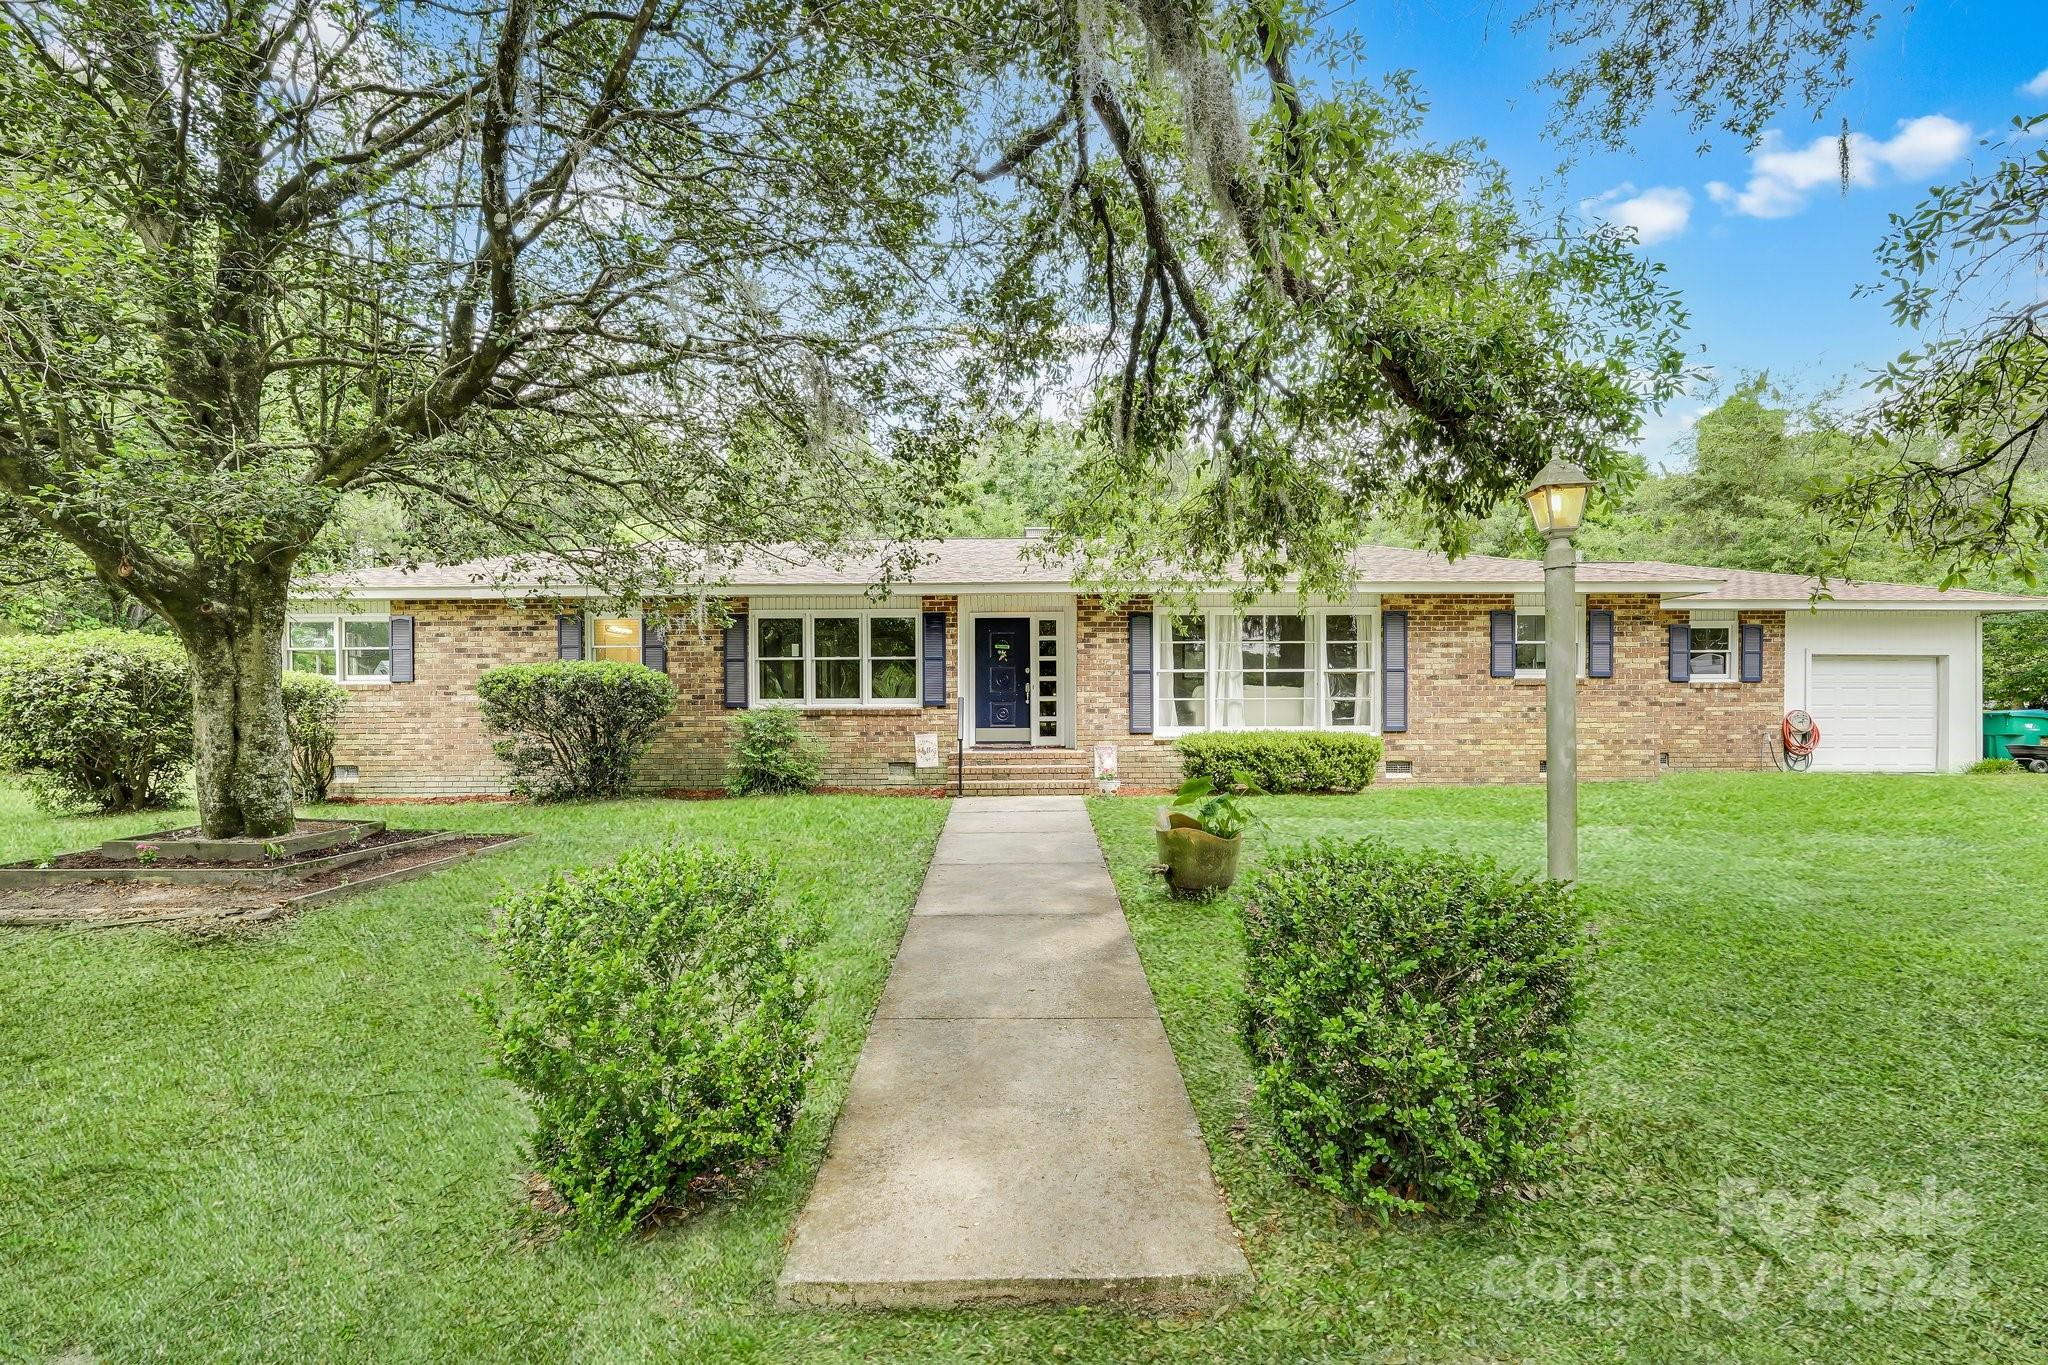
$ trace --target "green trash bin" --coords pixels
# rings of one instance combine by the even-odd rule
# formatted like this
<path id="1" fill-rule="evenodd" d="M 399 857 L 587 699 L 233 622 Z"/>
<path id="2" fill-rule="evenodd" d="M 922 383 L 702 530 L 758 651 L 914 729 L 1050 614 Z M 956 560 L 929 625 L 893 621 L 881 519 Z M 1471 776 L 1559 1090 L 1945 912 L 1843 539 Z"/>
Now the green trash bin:
<path id="1" fill-rule="evenodd" d="M 2011 758 L 2007 745 L 2012 743 L 2031 744 L 2048 743 L 2048 710 L 2021 709 L 1985 712 L 1983 719 L 1983 755 L 1988 758 Z"/>

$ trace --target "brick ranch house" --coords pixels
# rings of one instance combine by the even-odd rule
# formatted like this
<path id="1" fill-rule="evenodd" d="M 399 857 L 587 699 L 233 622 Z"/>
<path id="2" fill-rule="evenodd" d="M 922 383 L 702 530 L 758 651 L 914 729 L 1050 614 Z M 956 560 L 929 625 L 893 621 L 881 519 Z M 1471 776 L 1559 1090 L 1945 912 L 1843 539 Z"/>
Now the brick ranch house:
<path id="1" fill-rule="evenodd" d="M 492 665 L 559 658 L 635 660 L 668 674 L 679 700 L 639 777 L 650 791 L 720 788 L 734 709 L 797 706 L 825 745 L 827 785 L 1008 792 L 1089 789 L 1098 746 L 1112 743 L 1125 788 L 1168 787 L 1178 776 L 1174 737 L 1209 728 L 1356 731 L 1384 736 L 1386 779 L 1454 783 L 1538 781 L 1543 747 L 1544 627 L 1537 562 L 1373 547 L 1356 553 L 1357 589 L 1344 599 L 1303 603 L 1295 594 L 1236 603 L 1229 592 L 1105 602 L 1013 539 L 953 539 L 928 546 L 929 559 L 885 596 L 871 592 L 872 567 L 793 556 L 749 555 L 728 577 L 713 613 L 621 610 L 571 583 L 509 575 L 501 562 L 360 572 L 309 584 L 291 608 L 285 665 L 334 677 L 352 689 L 336 754 L 343 795 L 407 797 L 500 793 L 507 783 L 476 713 L 475 682 Z M 1580 771 L 1588 778 L 1652 778 L 1665 769 L 1768 767 L 1783 712 L 1801 706 L 1821 724 L 1820 770 L 1953 771 L 1979 757 L 1981 615 L 2047 607 L 2048 600 L 1890 584 L 1835 582 L 1821 602 L 1803 577 L 1647 562 L 1580 565 Z"/>

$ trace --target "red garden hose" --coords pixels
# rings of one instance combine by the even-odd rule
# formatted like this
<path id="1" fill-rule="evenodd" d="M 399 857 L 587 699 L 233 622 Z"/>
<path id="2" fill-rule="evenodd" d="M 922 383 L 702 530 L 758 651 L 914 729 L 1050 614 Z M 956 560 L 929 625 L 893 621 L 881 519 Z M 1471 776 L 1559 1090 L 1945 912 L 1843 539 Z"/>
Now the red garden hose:
<path id="1" fill-rule="evenodd" d="M 1821 742 L 1821 729 L 1810 714 L 1802 709 L 1793 709 L 1786 714 L 1781 725 L 1782 744 L 1788 767 L 1800 771 L 1806 770 L 1811 764 L 1812 755 Z"/>

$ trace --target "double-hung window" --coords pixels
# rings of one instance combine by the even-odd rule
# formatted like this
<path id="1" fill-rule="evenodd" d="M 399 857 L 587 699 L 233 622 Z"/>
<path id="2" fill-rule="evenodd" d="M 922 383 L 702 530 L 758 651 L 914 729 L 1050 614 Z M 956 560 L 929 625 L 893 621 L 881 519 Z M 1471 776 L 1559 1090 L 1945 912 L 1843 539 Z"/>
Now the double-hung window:
<path id="1" fill-rule="evenodd" d="M 1176 728 L 1201 729 L 1209 725 L 1207 621 L 1203 615 L 1196 613 L 1171 618 L 1167 624 L 1167 644 L 1165 678 L 1170 724 Z"/>
<path id="2" fill-rule="evenodd" d="M 1322 616 L 1323 631 L 1322 724 L 1334 728 L 1354 728 L 1371 726 L 1374 670 L 1371 617 L 1354 613 L 1332 613 Z"/>
<path id="3" fill-rule="evenodd" d="M 590 618 L 586 658 L 593 661 L 632 663 L 642 663 L 642 621 L 636 617 L 598 617 Z"/>
<path id="4" fill-rule="evenodd" d="M 909 615 L 876 615 L 869 617 L 869 644 L 867 653 L 870 701 L 908 703 L 917 701 L 917 618 Z"/>
<path id="5" fill-rule="evenodd" d="M 311 673 L 344 682 L 386 682 L 390 675 L 390 621 L 388 616 L 346 615 L 292 616 L 287 621 L 285 660 L 288 671 Z"/>
<path id="6" fill-rule="evenodd" d="M 1689 674 L 1692 681 L 1729 681 L 1733 676 L 1733 653 L 1735 646 L 1735 620 L 1729 615 L 1697 613 L 1690 618 L 1690 644 Z"/>
<path id="7" fill-rule="evenodd" d="M 1542 611 L 1517 610 L 1515 621 L 1514 664 L 1516 677 L 1543 677 L 1547 669 L 1547 648 L 1546 617 Z"/>
<path id="8" fill-rule="evenodd" d="M 1239 617 L 1239 694 L 1242 700 L 1242 724 L 1248 728 L 1298 728 L 1310 724 L 1307 620 L 1299 615 L 1256 612 Z"/>
<path id="9" fill-rule="evenodd" d="M 817 704 L 855 704 L 861 700 L 861 636 L 862 618 L 858 616 L 822 616 L 812 617 L 811 628 L 813 650 L 810 701 Z"/>
<path id="10" fill-rule="evenodd" d="M 1378 615 L 1373 611 L 1342 607 L 1299 614 L 1287 611 L 1159 613 L 1156 682 L 1159 722 L 1165 730 L 1368 729 L 1376 725 Z"/>
<path id="11" fill-rule="evenodd" d="M 917 705 L 917 614 L 897 611 L 757 612 L 755 645 L 756 697 L 760 703 L 826 707 Z"/>

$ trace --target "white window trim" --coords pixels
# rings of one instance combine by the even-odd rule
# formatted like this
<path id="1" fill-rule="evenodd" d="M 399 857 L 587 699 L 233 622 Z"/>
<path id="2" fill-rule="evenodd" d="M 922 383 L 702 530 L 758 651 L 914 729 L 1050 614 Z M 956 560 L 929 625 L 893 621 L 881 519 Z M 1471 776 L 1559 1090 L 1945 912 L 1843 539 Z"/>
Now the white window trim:
<path id="1" fill-rule="evenodd" d="M 1544 680 L 1547 676 L 1547 661 L 1548 647 L 1547 614 L 1539 607 L 1532 610 L 1518 605 L 1514 613 L 1514 627 L 1512 651 L 1517 660 L 1513 676 L 1519 680 Z M 1518 658 L 1521 645 L 1526 643 L 1521 636 L 1520 625 L 1524 619 L 1534 619 L 1545 623 L 1542 642 L 1545 647 L 1546 667 L 1532 668 L 1521 668 Z"/>
<path id="2" fill-rule="evenodd" d="M 1155 608 L 1154 693 L 1155 736 L 1167 738 L 1208 731 L 1239 732 L 1309 732 L 1382 734 L 1381 691 L 1383 672 L 1380 606 L 1337 604 L 1305 608 L 1263 604 L 1239 609 L 1198 609 L 1184 613 Z M 1311 723 L 1299 726 L 1225 724 L 1230 680 L 1241 676 L 1235 662 L 1239 649 L 1239 622 L 1246 615 L 1294 615 L 1305 619 L 1306 704 Z M 1326 618 L 1333 615 L 1358 617 L 1362 643 L 1370 645 L 1371 668 L 1334 671 L 1356 673 L 1367 681 L 1362 699 L 1369 711 L 1366 725 L 1332 725 L 1325 720 L 1327 696 Z M 1206 705 L 1209 725 L 1188 728 L 1171 723 L 1174 714 L 1171 687 L 1171 626 L 1173 618 L 1195 615 L 1204 617 L 1208 660 L 1205 672 Z"/>
<path id="3" fill-rule="evenodd" d="M 582 661 L 601 661 L 596 653 L 598 646 L 596 638 L 595 623 L 599 619 L 620 620 L 630 619 L 640 622 L 641 631 L 638 646 L 638 654 L 632 662 L 638 663 L 643 661 L 646 642 L 646 625 L 644 611 L 637 608 L 629 610 L 608 611 L 588 610 L 583 613 L 581 622 L 582 640 Z"/>
<path id="4" fill-rule="evenodd" d="M 1741 633 L 1739 617 L 1731 612 L 1696 611 L 1688 615 L 1688 681 L 1692 683 L 1713 684 L 1735 683 L 1739 680 Z M 1725 661 L 1724 672 L 1712 674 L 1700 673 L 1692 668 L 1692 659 L 1699 652 L 1692 638 L 1700 628 L 1718 629 L 1725 628 L 1728 632 L 1728 647 L 1722 652 Z"/>
<path id="5" fill-rule="evenodd" d="M 1588 626 L 1588 609 L 1581 603 L 1576 618 L 1577 650 L 1577 676 L 1583 680 L 1588 677 L 1589 655 Z M 1512 676 L 1519 681 L 1544 681 L 1547 677 L 1547 668 L 1525 669 L 1518 666 Z M 1524 617 L 1546 619 L 1546 612 L 1540 607 L 1531 608 L 1519 605 L 1514 609 L 1517 625 L 1517 644 L 1522 643 L 1519 638 L 1519 622 Z M 1546 623 L 1545 638 L 1547 660 L 1548 637 Z"/>
<path id="6" fill-rule="evenodd" d="M 389 613 L 355 613 L 310 612 L 306 613 L 288 613 L 281 658 L 284 672 L 300 671 L 292 668 L 291 657 L 294 652 L 290 639 L 291 627 L 296 624 L 314 622 L 331 623 L 334 629 L 334 646 L 335 672 L 313 675 L 325 677 L 344 686 L 389 686 L 392 680 L 388 674 L 381 676 L 347 676 L 346 658 L 349 651 L 345 643 L 347 623 L 367 622 L 389 624 L 391 617 Z M 387 634 L 386 654 L 388 659 L 390 649 Z"/>
<path id="7" fill-rule="evenodd" d="M 1155 611 L 1155 644 L 1157 657 L 1155 672 L 1154 734 L 1166 736 L 1197 733 L 1216 728 L 1220 667 L 1214 641 L 1218 614 L 1197 609 L 1185 612 Z M 1209 723 L 1199 726 L 1182 726 L 1173 722 L 1176 713 L 1172 681 L 1179 674 L 1193 675 L 1197 670 L 1174 668 L 1172 655 L 1173 626 L 1176 621 L 1197 617 L 1203 621 L 1204 667 L 1200 670 L 1203 682 L 1203 709 Z"/>
<path id="8" fill-rule="evenodd" d="M 749 709 L 781 708 L 817 711 L 865 709 L 880 710 L 916 710 L 922 706 L 922 621 L 920 609 L 904 607 L 867 608 L 758 609 L 748 615 Z M 815 622 L 820 617 L 832 619 L 854 617 L 860 620 L 859 668 L 860 694 L 858 699 L 816 699 L 815 694 Z M 804 694 L 802 699 L 766 699 L 760 696 L 760 625 L 763 620 L 802 620 L 803 624 L 803 654 L 800 660 Z M 873 621 L 878 618 L 909 619 L 912 624 L 912 696 L 901 699 L 872 697 Z"/>

